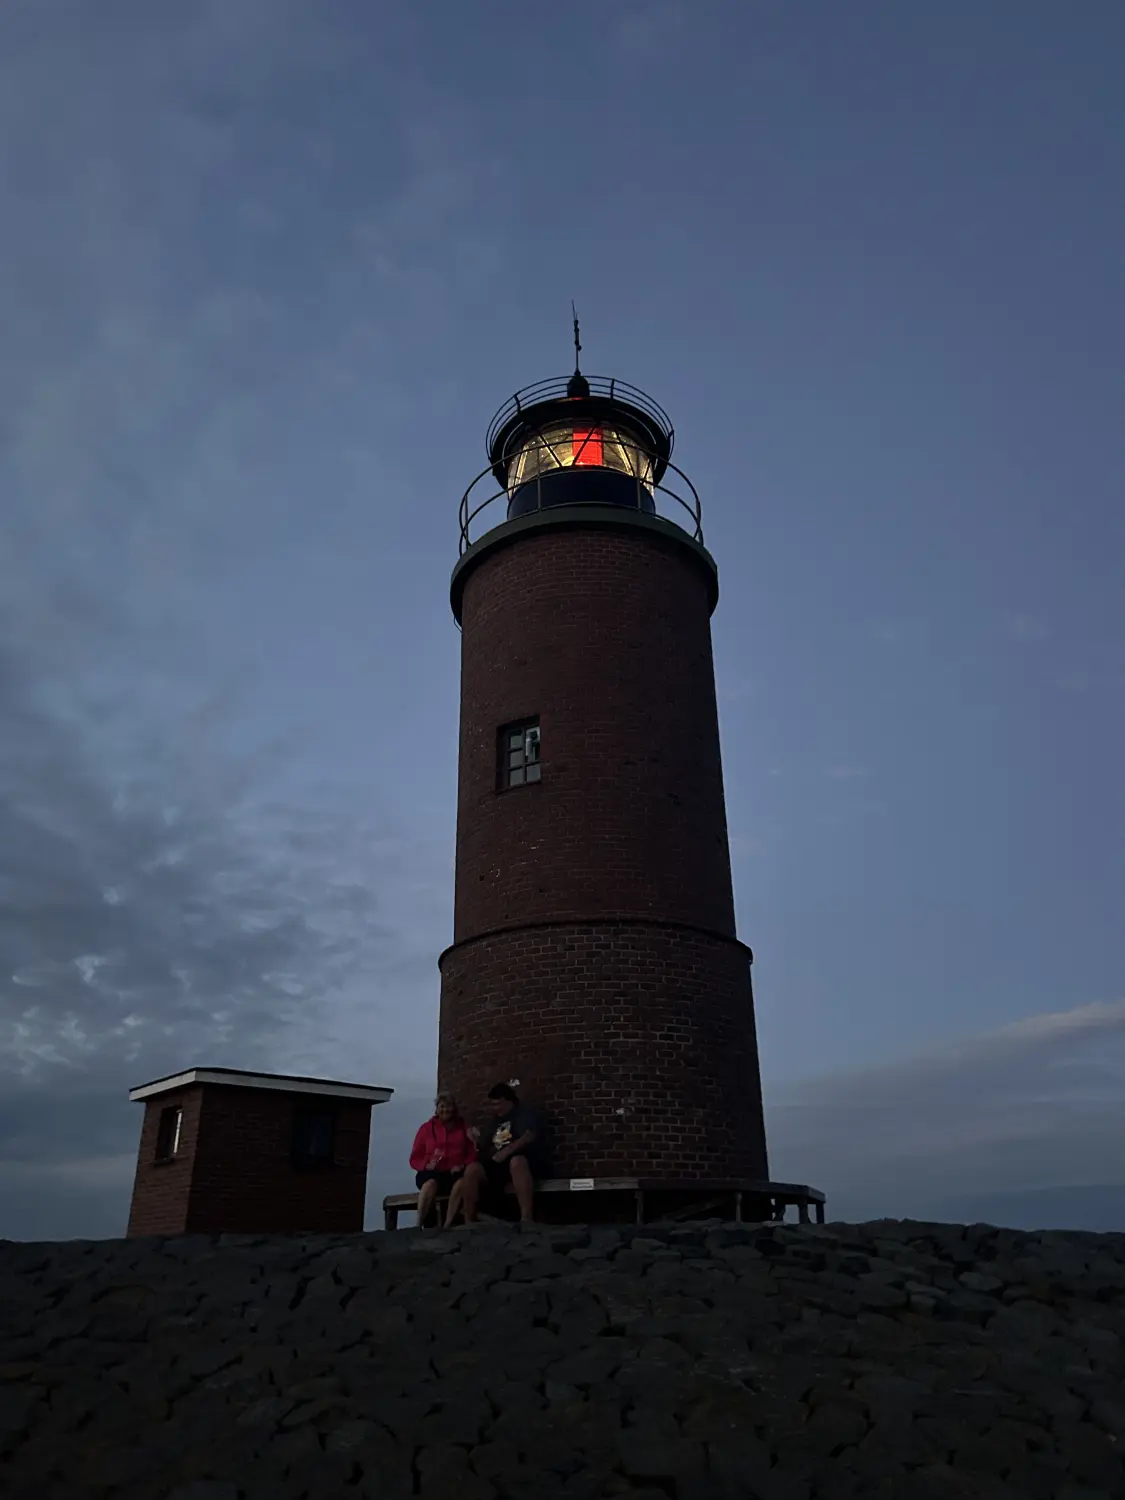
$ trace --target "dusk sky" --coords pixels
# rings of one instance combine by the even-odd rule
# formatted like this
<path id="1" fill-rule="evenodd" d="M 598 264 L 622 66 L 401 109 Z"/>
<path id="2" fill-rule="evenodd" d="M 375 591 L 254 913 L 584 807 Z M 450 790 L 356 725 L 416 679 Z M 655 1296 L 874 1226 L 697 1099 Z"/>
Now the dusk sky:
<path id="1" fill-rule="evenodd" d="M 672 414 L 677 460 L 696 484 L 722 591 L 713 626 L 739 933 L 755 950 L 754 976 L 772 1175 L 825 1188 L 831 1218 L 910 1216 L 1125 1230 L 1125 7 L 1117 0 L 730 0 L 388 5 L 372 0 L 7 0 L 0 26 L 0 1236 L 29 1239 L 123 1234 L 141 1115 L 128 1087 L 195 1064 L 314 1073 L 395 1088 L 374 1116 L 368 1222 L 384 1192 L 411 1186 L 405 1151 L 434 1088 L 439 952 L 451 941 L 459 646 L 447 599 L 461 493 L 481 467 L 489 417 L 516 387 L 569 369 L 571 297 L 582 315 L 585 368 L 641 385 Z"/>

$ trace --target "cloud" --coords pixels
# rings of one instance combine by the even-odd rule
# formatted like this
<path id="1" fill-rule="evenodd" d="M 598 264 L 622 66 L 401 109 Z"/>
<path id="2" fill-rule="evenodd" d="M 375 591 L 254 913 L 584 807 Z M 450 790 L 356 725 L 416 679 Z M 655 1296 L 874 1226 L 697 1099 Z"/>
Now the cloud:
<path id="1" fill-rule="evenodd" d="M 354 565 L 364 605 L 396 568 L 387 519 L 370 513 L 389 485 L 384 436 L 435 379 L 433 354 L 467 280 L 483 302 L 508 250 L 498 214 L 480 215 L 501 168 L 475 137 L 471 107 L 439 97 L 410 15 L 361 24 L 286 0 L 202 0 L 167 19 L 134 2 L 92 21 L 75 6 L 67 26 L 30 11 L 0 54 L 1 203 L 7 272 L 0 285 L 0 494 L 0 1202 L 0 1234 L 117 1232 L 125 1213 L 139 1113 L 124 1097 L 130 1085 L 194 1062 L 317 1072 L 394 1085 L 425 1074 L 436 1019 L 437 955 L 450 930 L 452 821 L 440 839 L 413 804 L 402 821 L 380 764 L 380 712 L 348 697 L 375 613 L 346 613 L 336 574 Z M 340 747 L 320 717 L 333 709 L 358 721 L 353 743 Z M 352 495 L 363 521 L 339 520 Z M 394 682 L 369 695 L 384 706 Z"/>
<path id="2" fill-rule="evenodd" d="M 865 778 L 870 774 L 866 768 L 848 764 L 838 764 L 826 768 L 825 772 L 826 778 L 839 781 Z"/>
<path id="3" fill-rule="evenodd" d="M 190 679 L 172 683 L 165 698 L 127 687 L 130 635 L 114 606 L 40 577 L 40 611 L 0 610 L 0 1124 L 0 1236 L 119 1233 L 128 1199 L 139 1114 L 125 1099 L 130 1085 L 199 1063 L 328 1074 L 358 1070 L 359 1080 L 394 1084 L 409 1059 L 400 1031 L 373 1058 L 371 1039 L 408 995 L 416 1021 L 436 989 L 436 937 L 447 929 L 448 856 L 392 824 L 373 826 L 346 800 L 295 783 L 283 741 L 248 739 L 238 673 L 192 696 Z M 110 690 L 91 683 L 90 661 L 111 660 L 119 653 L 123 682 Z"/>
<path id="4" fill-rule="evenodd" d="M 1004 624 L 1005 632 L 1010 640 L 1019 644 L 1030 644 L 1042 642 L 1050 637 L 1052 633 L 1050 628 L 1043 620 L 1025 613 L 1013 613 L 1006 616 Z"/>
<path id="5" fill-rule="evenodd" d="M 1081 657 L 1070 662 L 1055 676 L 1055 685 L 1065 691 L 1088 695 L 1101 696 L 1111 703 L 1118 703 L 1125 683 L 1125 641 L 1102 641 L 1089 643 Z"/>
<path id="6" fill-rule="evenodd" d="M 658 66 L 675 58 L 681 46 L 688 20 L 688 8 L 679 0 L 649 0 L 614 11 L 604 26 L 608 48 L 618 67 L 640 70 Z"/>
<path id="7" fill-rule="evenodd" d="M 1117 1183 L 1123 1180 L 1120 1143 L 1125 1136 L 1125 999 L 1025 1018 L 999 1029 L 884 1064 L 792 1083 L 774 1093 L 768 1113 L 774 1174 L 787 1179 L 811 1180 L 832 1190 L 835 1212 L 847 1217 L 916 1213 L 933 1215 L 951 1201 L 995 1201 L 1001 1212 L 1005 1195 L 1034 1193 L 1064 1185 Z"/>

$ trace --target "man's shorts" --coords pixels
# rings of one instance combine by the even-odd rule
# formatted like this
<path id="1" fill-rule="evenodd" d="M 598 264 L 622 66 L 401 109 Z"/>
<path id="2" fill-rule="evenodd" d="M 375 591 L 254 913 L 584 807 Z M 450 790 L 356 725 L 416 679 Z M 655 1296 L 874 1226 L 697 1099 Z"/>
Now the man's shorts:
<path id="1" fill-rule="evenodd" d="M 488 1188 L 493 1191 L 502 1191 L 511 1180 L 511 1156 L 500 1163 L 489 1159 L 483 1162 Z M 533 1179 L 539 1180 L 543 1175 L 541 1159 L 531 1152 L 515 1152 L 514 1155 L 523 1156 L 528 1163 Z"/>

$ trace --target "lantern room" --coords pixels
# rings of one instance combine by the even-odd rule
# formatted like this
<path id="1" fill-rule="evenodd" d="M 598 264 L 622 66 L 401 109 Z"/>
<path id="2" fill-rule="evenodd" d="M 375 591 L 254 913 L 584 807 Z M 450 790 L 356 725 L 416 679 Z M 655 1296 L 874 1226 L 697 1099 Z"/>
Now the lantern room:
<path id="1" fill-rule="evenodd" d="M 578 366 L 579 338 L 576 318 L 574 374 L 544 380 L 517 391 L 496 413 L 485 436 L 488 465 L 469 485 L 459 506 L 461 558 L 490 532 L 498 542 L 512 522 L 526 522 L 537 513 L 550 512 L 552 520 L 568 525 L 581 519 L 608 523 L 607 510 L 629 510 L 661 527 L 671 523 L 703 545 L 700 499 L 687 476 L 671 460 L 675 432 L 665 411 L 643 391 L 615 378 L 585 375 Z M 500 488 L 488 492 L 490 479 Z"/>
<path id="2" fill-rule="evenodd" d="M 621 382 L 594 377 L 590 379 L 577 372 L 567 380 L 543 381 L 518 393 L 498 413 L 487 436 L 491 470 L 506 492 L 508 520 L 539 510 L 576 504 L 622 506 L 652 515 L 656 509 L 654 493 L 668 465 L 674 433 L 665 413 L 647 395 Z"/>

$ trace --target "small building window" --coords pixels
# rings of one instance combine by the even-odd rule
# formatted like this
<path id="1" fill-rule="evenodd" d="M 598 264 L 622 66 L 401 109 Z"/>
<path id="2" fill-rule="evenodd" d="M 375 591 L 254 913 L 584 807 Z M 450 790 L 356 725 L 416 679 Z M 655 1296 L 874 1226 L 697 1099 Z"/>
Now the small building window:
<path id="1" fill-rule="evenodd" d="M 540 781 L 540 724 L 535 720 L 505 727 L 500 734 L 500 787 L 505 788 Z"/>
<path id="2" fill-rule="evenodd" d="M 181 1135 L 182 1116 L 183 1112 L 182 1107 L 175 1106 L 163 1109 L 160 1116 L 157 1134 L 156 1151 L 156 1161 L 170 1161 L 178 1152 Z"/>
<path id="3" fill-rule="evenodd" d="M 300 1108 L 295 1114 L 292 1153 L 294 1164 L 298 1166 L 330 1165 L 334 1158 L 336 1116 L 332 1110 L 323 1108 Z"/>

